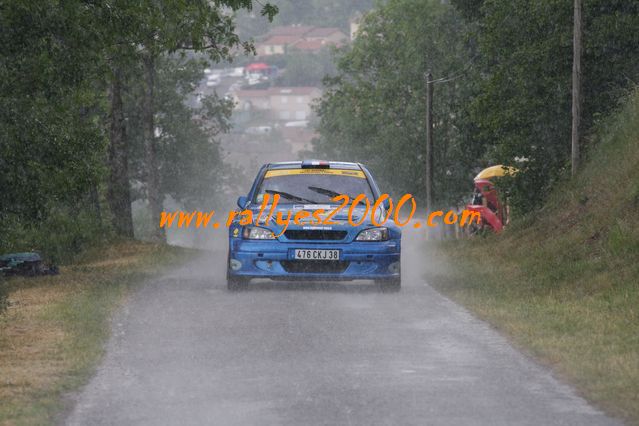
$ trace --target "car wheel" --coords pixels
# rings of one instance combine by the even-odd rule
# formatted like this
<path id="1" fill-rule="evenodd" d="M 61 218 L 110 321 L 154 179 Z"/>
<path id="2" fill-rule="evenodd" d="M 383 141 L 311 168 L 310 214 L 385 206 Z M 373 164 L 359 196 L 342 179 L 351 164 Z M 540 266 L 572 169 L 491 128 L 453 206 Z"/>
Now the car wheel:
<path id="1" fill-rule="evenodd" d="M 248 287 L 249 279 L 244 277 L 233 276 L 227 273 L 227 289 L 231 291 L 238 291 L 246 289 Z"/>
<path id="2" fill-rule="evenodd" d="M 401 275 L 400 277 L 388 279 L 381 280 L 379 281 L 380 287 L 382 292 L 387 293 L 399 292 L 401 288 Z"/>
<path id="3" fill-rule="evenodd" d="M 230 251 L 227 256 L 227 269 L 226 273 L 227 289 L 231 291 L 239 291 L 247 288 L 250 278 L 239 276 L 235 276 L 231 274 L 229 270 L 230 256 Z"/>

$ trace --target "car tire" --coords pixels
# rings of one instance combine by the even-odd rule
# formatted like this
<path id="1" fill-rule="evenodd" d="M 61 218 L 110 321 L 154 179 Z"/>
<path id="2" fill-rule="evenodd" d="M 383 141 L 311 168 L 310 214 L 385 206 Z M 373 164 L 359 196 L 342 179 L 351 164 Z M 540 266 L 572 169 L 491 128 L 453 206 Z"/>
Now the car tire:
<path id="1" fill-rule="evenodd" d="M 379 281 L 380 288 L 383 293 L 393 293 L 401 291 L 401 275 L 400 277 L 388 279 L 380 280 Z"/>
<path id="2" fill-rule="evenodd" d="M 230 291 L 239 291 L 247 289 L 249 281 L 249 278 L 229 275 L 227 271 L 227 289 Z"/>
<path id="3" fill-rule="evenodd" d="M 240 291 L 246 289 L 250 280 L 251 279 L 246 277 L 240 276 L 235 276 L 230 273 L 229 269 L 230 255 L 230 251 L 227 257 L 227 271 L 226 273 L 227 289 L 231 291 Z"/>
<path id="4" fill-rule="evenodd" d="M 227 289 L 230 291 L 239 291 L 246 290 L 248 287 L 248 279 L 244 278 L 234 277 L 231 277 L 227 278 Z"/>

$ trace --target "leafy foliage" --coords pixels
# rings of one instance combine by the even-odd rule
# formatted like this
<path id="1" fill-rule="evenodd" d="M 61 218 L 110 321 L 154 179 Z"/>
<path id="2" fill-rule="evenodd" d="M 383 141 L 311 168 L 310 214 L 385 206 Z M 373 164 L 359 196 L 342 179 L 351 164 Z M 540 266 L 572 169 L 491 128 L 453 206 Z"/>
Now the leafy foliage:
<path id="1" fill-rule="evenodd" d="M 395 190 L 423 195 L 423 167 L 421 158 L 424 142 L 425 71 L 431 69 L 435 78 L 453 77 L 435 86 L 435 201 L 439 204 L 454 204 L 470 186 L 473 173 L 484 166 L 498 164 L 516 165 L 522 172 L 500 186 L 508 191 L 515 211 L 521 213 L 539 208 L 552 187 L 567 174 L 570 150 L 572 45 L 573 17 L 572 3 L 559 0 L 526 1 L 522 0 L 453 0 L 452 5 L 424 1 L 392 0 L 366 15 L 359 36 L 351 48 L 338 56 L 338 76 L 327 81 L 328 90 L 318 106 L 320 138 L 316 141 L 315 150 L 323 155 L 367 161 Z M 617 106 L 617 101 L 639 78 L 639 1 L 584 0 L 583 112 L 582 123 L 587 150 L 591 129 Z"/>
<path id="2" fill-rule="evenodd" d="M 518 157 L 528 160 L 518 165 L 524 171 L 514 179 L 512 191 L 514 205 L 521 213 L 538 207 L 556 181 L 564 175 L 569 166 L 571 118 L 572 22 L 572 2 L 545 0 L 532 3 L 523 0 L 503 1 L 486 0 L 477 15 L 478 24 L 470 34 L 476 41 L 478 48 L 477 66 L 482 71 L 479 86 L 480 95 L 471 100 L 472 119 L 479 129 L 478 136 L 490 147 L 485 156 L 490 162 L 513 164 Z M 639 35 L 636 30 L 639 25 L 639 1 L 620 1 L 586 0 L 584 6 L 585 26 L 583 68 L 583 130 L 587 131 L 595 126 L 598 119 L 611 111 L 633 81 L 639 81 Z"/>
<path id="3" fill-rule="evenodd" d="M 334 75 L 336 71 L 335 66 L 331 52 L 328 48 L 323 48 L 318 52 L 306 53 L 293 49 L 286 54 L 286 67 L 282 76 L 278 78 L 277 84 L 283 86 L 321 86 L 323 78 L 329 75 Z"/>
<path id="4" fill-rule="evenodd" d="M 103 206 L 107 195 L 108 155 L 110 111 L 108 94 L 116 69 L 127 77 L 124 91 L 134 91 L 141 83 L 140 68 L 144 58 L 152 55 L 163 59 L 176 52 L 203 51 L 212 62 L 227 59 L 237 50 L 252 51 L 251 43 L 241 40 L 236 33 L 234 11 L 253 9 L 253 0 L 158 2 L 153 0 L 100 2 L 37 0 L 9 0 L 0 4 L 0 101 L 0 250 L 44 248 L 53 256 L 60 257 L 78 250 L 110 231 L 102 220 L 110 215 Z M 171 71 L 174 64 L 165 62 L 167 72 L 160 75 L 160 105 L 172 109 L 169 114 L 158 108 L 158 121 L 164 130 L 162 139 L 166 181 L 165 194 L 184 192 L 186 201 L 194 201 L 197 191 L 216 187 L 214 181 L 223 171 L 213 137 L 225 129 L 229 105 L 220 99 L 205 100 L 199 111 L 192 112 L 182 102 L 192 89 L 193 79 L 199 75 L 191 70 Z M 277 6 L 260 2 L 262 15 L 271 20 L 277 12 Z M 128 134 L 135 135 L 140 130 L 132 117 L 125 117 Z M 138 164 L 146 163 L 148 159 L 140 155 L 131 161 Z M 136 99 L 128 98 L 132 103 L 126 106 L 132 112 L 138 105 Z M 186 186 L 188 172 L 191 182 L 197 182 L 198 188 Z M 176 155 L 174 161 L 167 161 L 170 155 Z"/>
<path id="5" fill-rule="evenodd" d="M 217 198 L 225 180 L 227 168 L 221 159 L 216 138 L 219 134 L 228 130 L 232 105 L 230 101 L 218 98 L 215 94 L 206 97 L 195 91 L 204 74 L 203 69 L 207 62 L 199 59 L 189 59 L 174 55 L 160 58 L 157 65 L 156 101 L 154 115 L 156 119 L 156 133 L 159 149 L 161 192 L 192 208 L 211 208 Z M 127 94 L 126 101 L 130 132 L 128 133 L 131 163 L 131 178 L 140 184 L 134 198 L 145 198 L 145 183 L 144 138 L 142 130 L 142 112 L 138 100 L 141 99 L 144 86 L 139 84 L 130 87 Z"/>
<path id="6" fill-rule="evenodd" d="M 328 27 L 338 27 L 348 35 L 349 29 L 349 20 L 371 9 L 374 5 L 375 0 L 273 0 L 271 4 L 277 8 L 277 13 L 273 17 L 273 25 L 293 25 L 298 24 Z M 246 37 L 254 37 L 264 34 L 268 31 L 269 22 L 261 16 L 252 11 L 238 13 L 237 20 L 239 33 Z"/>
<path id="7" fill-rule="evenodd" d="M 363 162 L 369 165 L 385 186 L 399 193 L 411 193 L 419 197 L 424 195 L 424 154 L 426 74 L 429 69 L 435 78 L 460 76 L 445 84 L 435 84 L 434 109 L 434 121 L 436 130 L 435 171 L 436 204 L 445 205 L 455 202 L 466 190 L 472 173 L 471 165 L 480 147 L 467 140 L 461 129 L 466 128 L 464 102 L 470 95 L 473 86 L 464 82 L 469 56 L 463 37 L 464 23 L 460 15 L 452 8 L 437 1 L 394 0 L 366 15 L 360 28 L 360 34 L 350 49 L 342 50 L 338 58 L 338 76 L 325 80 L 328 90 L 316 108 L 321 119 L 319 125 L 320 136 L 313 145 L 316 151 L 327 157 Z"/>
<path id="8" fill-rule="evenodd" d="M 92 192 L 99 184 L 104 172 L 103 159 L 106 143 L 100 121 L 100 112 L 104 102 L 104 91 L 97 76 L 104 62 L 96 50 L 95 16 L 87 9 L 62 6 L 50 1 L 3 3 L 0 10 L 0 27 L 9 31 L 0 31 L 0 127 L 0 240 L 0 249 L 8 249 L 13 236 L 46 222 L 52 211 L 68 206 L 80 214 L 90 202 Z"/>

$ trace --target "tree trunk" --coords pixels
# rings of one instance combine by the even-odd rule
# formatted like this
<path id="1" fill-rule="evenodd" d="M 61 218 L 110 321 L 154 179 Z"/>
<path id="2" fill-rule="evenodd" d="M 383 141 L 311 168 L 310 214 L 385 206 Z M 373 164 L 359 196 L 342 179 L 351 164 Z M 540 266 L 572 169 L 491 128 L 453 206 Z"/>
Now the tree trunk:
<path id="1" fill-rule="evenodd" d="M 133 238 L 133 230 L 130 189 L 128 175 L 128 157 L 124 116 L 122 98 L 122 71 L 116 67 L 111 81 L 110 96 L 110 125 L 109 164 L 110 172 L 107 198 L 112 215 L 112 223 L 117 235 Z"/>
<path id="2" fill-rule="evenodd" d="M 147 52 L 144 56 L 144 64 L 145 86 L 143 104 L 143 122 L 144 130 L 146 177 L 147 195 L 151 214 L 152 228 L 153 229 L 151 238 L 155 241 L 160 242 L 165 242 L 165 236 L 164 229 L 159 226 L 160 220 L 160 216 L 163 206 L 163 200 L 160 189 L 159 168 L 157 155 L 158 153 L 157 141 L 155 136 L 154 105 L 155 65 L 155 58 L 153 52 Z"/>
<path id="3" fill-rule="evenodd" d="M 573 41 L 573 61 L 572 84 L 572 124 L 571 147 L 571 169 L 573 178 L 579 169 L 580 153 L 580 133 L 581 111 L 581 67 L 582 45 L 582 0 L 574 0 L 574 18 Z"/>

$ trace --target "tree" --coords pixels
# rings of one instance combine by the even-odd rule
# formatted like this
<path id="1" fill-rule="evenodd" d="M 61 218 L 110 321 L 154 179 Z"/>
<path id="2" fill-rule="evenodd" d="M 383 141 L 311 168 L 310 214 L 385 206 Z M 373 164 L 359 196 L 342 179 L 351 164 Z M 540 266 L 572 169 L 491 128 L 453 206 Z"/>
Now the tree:
<path id="1" fill-rule="evenodd" d="M 278 78 L 277 84 L 284 86 L 321 86 L 324 77 L 336 74 L 335 66 L 331 52 L 329 48 L 323 48 L 318 52 L 309 53 L 300 51 L 293 48 L 287 53 L 285 69 L 282 76 Z"/>
<path id="2" fill-rule="evenodd" d="M 517 166 L 523 171 L 513 180 L 512 203 L 518 212 L 526 212 L 539 206 L 552 185 L 570 170 L 571 92 L 573 14 L 571 2 L 548 0 L 533 2 L 522 0 L 506 1 L 485 1 L 476 17 L 477 23 L 469 35 L 479 47 L 476 65 L 481 71 L 478 96 L 471 100 L 471 119 L 479 131 L 478 137 L 489 147 L 485 155 L 486 161 L 495 164 L 515 164 L 516 159 L 526 159 Z M 583 90 L 582 129 L 591 129 L 599 118 L 616 107 L 617 101 L 632 83 L 639 80 L 639 35 L 635 29 L 639 26 L 639 0 L 623 1 L 588 0 L 584 2 Z"/>
<path id="3" fill-rule="evenodd" d="M 156 0 L 145 0 L 136 3 L 122 2 L 122 15 L 128 24 L 133 16 L 133 26 L 129 26 L 130 32 L 126 33 L 124 40 L 128 46 L 136 46 L 143 71 L 144 90 L 142 94 L 142 123 L 145 144 L 146 192 L 151 212 L 151 222 L 158 224 L 163 206 L 163 195 L 161 191 L 156 124 L 154 112 L 155 106 L 156 64 L 159 58 L 165 52 L 170 54 L 182 50 L 205 51 L 212 61 L 229 60 L 234 49 L 241 47 L 246 51 L 251 51 L 252 47 L 250 43 L 241 41 L 235 31 L 233 15 L 226 10 L 252 9 L 252 0 L 225 0 L 214 2 L 203 0 L 188 2 L 160 2 Z M 271 20 L 278 10 L 267 2 L 260 12 Z M 155 225 L 153 239 L 164 241 L 164 229 Z"/>
<path id="4" fill-rule="evenodd" d="M 85 243 L 102 235 L 100 199 L 105 194 L 113 216 L 113 229 L 124 235 L 131 234 L 129 174 L 129 135 L 137 132 L 128 124 L 125 101 L 127 90 L 140 82 L 143 59 L 147 58 L 147 82 L 151 82 L 147 106 L 154 108 L 156 63 L 169 53 L 180 51 L 205 51 L 213 62 L 228 57 L 237 49 L 251 50 L 251 44 L 240 40 L 235 32 L 234 11 L 253 8 L 252 0 L 165 2 L 150 0 L 135 2 L 120 0 L 108 2 L 10 0 L 0 5 L 0 107 L 0 247 L 12 249 L 32 249 L 50 244 L 51 251 L 67 253 L 81 249 Z M 154 114 L 147 114 L 148 139 L 153 143 L 157 118 Z M 278 9 L 266 2 L 260 12 L 271 19 Z M 227 105 L 220 100 L 211 100 L 211 110 L 226 111 Z M 144 164 L 152 171 L 158 171 L 157 162 L 152 159 Z M 203 133 L 210 137 L 207 123 L 197 123 Z M 163 195 L 160 191 L 155 204 L 160 204 Z M 152 181 L 150 187 L 153 192 L 159 184 Z"/>
<path id="5" fill-rule="evenodd" d="M 155 100 L 152 111 L 155 124 L 154 137 L 157 143 L 156 156 L 160 193 L 184 204 L 187 208 L 209 209 L 213 207 L 221 189 L 225 184 L 226 167 L 222 162 L 216 137 L 228 129 L 233 104 L 214 95 L 204 97 L 194 92 L 202 78 L 206 62 L 199 59 L 191 59 L 177 55 L 159 57 L 156 63 Z M 131 164 L 131 178 L 136 182 L 145 182 L 147 167 L 145 135 L 143 126 L 145 110 L 139 102 L 146 87 L 142 80 L 131 86 L 126 96 L 126 112 L 131 130 L 128 135 Z M 138 192 L 134 198 L 145 199 L 146 195 Z"/>
<path id="6" fill-rule="evenodd" d="M 100 120 L 105 90 L 99 76 L 104 65 L 95 16 L 92 10 L 77 3 L 62 4 L 51 1 L 7 1 L 0 5 L 0 78 L 0 193 L 0 248 L 32 249 L 32 241 L 24 235 L 43 229 L 43 238 L 52 240 L 51 234 L 57 235 L 55 230 L 47 229 L 54 217 L 79 226 L 59 239 L 68 242 L 67 250 L 76 250 L 90 237 L 80 225 L 80 219 L 86 211 L 97 221 L 91 195 L 101 183 L 104 172 L 103 161 L 106 146 Z"/>
<path id="7" fill-rule="evenodd" d="M 136 84 L 130 80 L 139 77 L 145 84 L 140 107 L 144 110 L 142 126 L 145 131 L 145 158 L 146 174 L 144 179 L 147 197 L 150 201 L 152 221 L 158 224 L 164 195 L 160 191 L 159 163 L 157 157 L 158 148 L 155 136 L 155 118 L 154 114 L 156 66 L 159 57 L 165 54 L 183 50 L 206 51 L 212 61 L 217 61 L 229 58 L 232 51 L 240 47 L 249 52 L 253 47 L 249 43 L 241 41 L 235 32 L 233 12 L 242 9 L 252 9 L 253 0 L 228 0 L 213 2 L 203 0 L 188 2 L 163 2 L 156 0 L 146 0 L 135 2 L 117 0 L 108 4 L 89 5 L 94 18 L 94 26 L 99 35 L 99 48 L 109 66 L 105 73 L 109 78 L 110 94 L 110 106 L 109 189 L 107 193 L 115 230 L 123 236 L 132 236 L 130 194 L 127 181 L 128 169 L 126 126 L 122 125 L 125 120 L 122 103 L 119 98 L 126 85 Z M 278 10 L 267 2 L 262 6 L 261 13 L 270 20 Z M 163 230 L 156 225 L 154 238 L 158 240 L 164 240 Z M 137 73 L 141 66 L 143 73 Z"/>
<path id="8" fill-rule="evenodd" d="M 464 21 L 454 8 L 438 1 L 394 0 L 367 14 L 363 20 L 359 35 L 350 49 L 344 49 L 338 56 L 338 76 L 326 80 L 327 90 L 316 108 L 320 121 L 318 127 L 320 137 L 313 143 L 316 152 L 327 157 L 368 163 L 384 186 L 398 193 L 412 193 L 422 200 L 425 194 L 424 152 L 425 132 L 426 71 L 431 70 L 435 78 L 457 77 L 445 84 L 435 86 L 434 119 L 436 135 L 434 197 L 435 205 L 446 206 L 456 202 L 468 189 L 472 176 L 472 165 L 482 149 L 468 142 L 465 135 L 467 113 L 463 104 L 472 91 L 472 81 L 468 76 L 469 51 L 463 38 Z"/>
<path id="9" fill-rule="evenodd" d="M 123 86 L 122 70 L 118 67 L 114 67 L 110 88 L 110 111 L 109 118 L 110 124 L 109 141 L 109 156 L 108 160 L 109 168 L 108 192 L 107 198 L 113 218 L 113 227 L 117 234 L 126 237 L 133 237 L 133 227 L 129 178 L 129 163 L 125 120 L 122 96 Z"/>
<path id="10" fill-rule="evenodd" d="M 278 7 L 278 12 L 273 21 L 274 25 L 291 25 L 298 24 L 328 27 L 338 27 L 348 35 L 350 30 L 349 25 L 349 19 L 360 13 L 370 10 L 374 6 L 375 0 L 276 0 L 272 3 Z M 255 37 L 266 33 L 268 29 L 268 24 L 267 20 L 251 12 L 238 13 L 238 26 L 240 34 L 245 37 Z"/>

